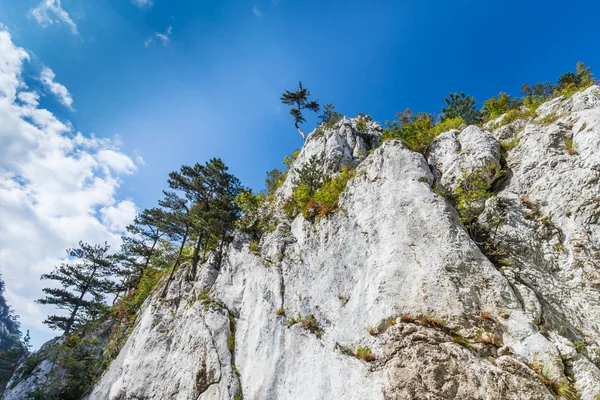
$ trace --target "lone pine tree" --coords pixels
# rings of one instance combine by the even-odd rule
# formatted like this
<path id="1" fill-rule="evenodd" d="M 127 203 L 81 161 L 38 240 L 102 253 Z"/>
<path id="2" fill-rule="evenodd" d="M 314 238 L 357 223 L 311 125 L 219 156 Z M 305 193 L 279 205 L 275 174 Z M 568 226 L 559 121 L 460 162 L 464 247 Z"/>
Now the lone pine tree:
<path id="1" fill-rule="evenodd" d="M 294 125 L 304 140 L 306 139 L 304 132 L 298 126 L 306 121 L 301 110 L 306 109 L 315 112 L 319 112 L 320 108 L 318 101 L 308 101 L 311 95 L 309 90 L 303 87 L 302 82 L 299 82 L 299 89 L 293 92 L 286 90 L 285 91 L 280 98 L 283 104 L 294 106 L 290 109 L 290 113 L 294 119 Z"/>
<path id="2" fill-rule="evenodd" d="M 62 287 L 56 288 L 43 288 L 47 296 L 36 301 L 41 304 L 54 305 L 58 308 L 67 311 L 67 315 L 51 315 L 44 321 L 50 328 L 63 331 L 65 337 L 81 322 L 85 321 L 88 317 L 94 318 L 99 310 L 103 308 L 105 295 L 112 292 L 114 288 L 114 281 L 110 279 L 115 273 L 114 256 L 108 254 L 110 246 L 106 244 L 102 245 L 91 245 L 80 241 L 79 248 L 66 250 L 73 262 L 60 264 L 52 273 L 42 275 L 41 279 L 56 281 Z"/>

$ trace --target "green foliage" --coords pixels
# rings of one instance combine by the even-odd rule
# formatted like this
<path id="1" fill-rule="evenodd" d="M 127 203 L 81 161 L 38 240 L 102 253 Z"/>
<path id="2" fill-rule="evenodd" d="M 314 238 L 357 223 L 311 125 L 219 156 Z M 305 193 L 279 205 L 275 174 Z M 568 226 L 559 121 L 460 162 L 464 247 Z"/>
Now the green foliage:
<path id="1" fill-rule="evenodd" d="M 576 65 L 577 76 L 578 76 L 580 83 L 581 88 L 586 88 L 593 85 L 597 83 L 597 82 L 593 77 L 590 67 L 586 66 L 583 62 L 579 61 Z"/>
<path id="2" fill-rule="evenodd" d="M 345 346 L 337 344 L 337 348 L 344 354 L 350 356 L 352 356 L 364 361 L 369 362 L 375 361 L 375 357 L 373 356 L 372 351 L 368 346 L 359 345 Z"/>
<path id="3" fill-rule="evenodd" d="M 228 345 L 229 351 L 233 354 L 235 350 L 235 323 L 236 325 L 235 317 L 232 313 L 228 315 L 229 321 L 229 330 Z"/>
<path id="4" fill-rule="evenodd" d="M 317 156 L 313 155 L 308 162 L 304 164 L 301 168 L 297 170 L 297 177 L 293 181 L 293 191 L 295 191 L 302 186 L 311 197 L 317 189 L 318 190 L 322 183 L 323 179 L 323 174 L 321 171 L 320 162 Z"/>
<path id="5" fill-rule="evenodd" d="M 276 225 L 276 221 L 271 210 L 273 206 L 274 196 L 266 196 L 262 193 L 256 195 L 250 190 L 242 190 L 236 198 L 236 203 L 241 211 L 241 215 L 235 223 L 236 229 L 242 232 L 248 233 L 255 241 L 259 241 L 262 236 L 265 232 L 270 232 L 274 230 Z"/>
<path id="6" fill-rule="evenodd" d="M 554 93 L 555 85 L 551 82 L 541 82 L 533 85 L 523 84 L 521 90 L 521 94 L 528 98 L 538 98 L 543 100 L 547 100 L 553 97 Z"/>
<path id="7" fill-rule="evenodd" d="M 308 314 L 301 322 L 301 326 L 306 330 L 307 330 L 313 334 L 319 339 L 323 338 L 322 337 L 322 333 L 323 333 L 320 328 L 318 322 L 313 314 Z"/>
<path id="8" fill-rule="evenodd" d="M 367 126 L 366 121 L 362 119 L 358 119 L 356 122 L 356 128 L 359 132 L 364 134 L 367 133 L 368 129 Z"/>
<path id="9" fill-rule="evenodd" d="M 460 117 L 456 117 L 452 118 L 447 118 L 444 122 L 440 121 L 433 126 L 433 134 L 435 138 L 440 134 L 454 129 L 458 129 L 464 124 L 464 120 Z"/>
<path id="10" fill-rule="evenodd" d="M 535 116 L 535 112 L 533 112 L 529 109 L 524 110 L 519 108 L 515 109 L 510 109 L 504 116 L 500 122 L 500 126 L 506 125 L 518 120 L 523 119 L 527 119 Z"/>
<path id="11" fill-rule="evenodd" d="M 563 95 L 570 98 L 575 93 L 585 89 L 596 83 L 596 81 L 593 77 L 590 66 L 589 68 L 582 62 L 578 62 L 576 66 L 576 73 L 571 72 L 567 72 L 560 76 L 557 83 L 557 87 L 555 89 L 555 95 Z"/>
<path id="12" fill-rule="evenodd" d="M 356 350 L 356 357 L 361 360 L 369 362 L 376 360 L 372 353 L 372 350 L 367 346 L 363 346 L 359 345 Z"/>
<path id="13" fill-rule="evenodd" d="M 275 194 L 275 193 L 283 184 L 287 175 L 286 171 L 283 171 L 279 169 L 274 169 L 266 173 L 268 174 L 265 180 L 265 186 L 266 186 L 265 190 L 267 196 Z"/>
<path id="14" fill-rule="evenodd" d="M 290 109 L 290 114 L 294 119 L 294 125 L 304 139 L 306 138 L 299 125 L 306 121 L 302 113 L 304 109 L 315 112 L 318 112 L 320 108 L 318 101 L 310 101 L 309 99 L 311 95 L 307 89 L 303 87 L 302 82 L 299 82 L 299 89 L 293 92 L 286 90 L 285 91 L 280 98 L 281 102 L 284 104 L 292 106 Z"/>
<path id="15" fill-rule="evenodd" d="M 304 318 L 298 313 L 297 317 L 290 317 L 287 322 L 286 326 L 289 328 L 296 324 L 300 324 L 303 329 L 307 330 L 315 335 L 320 340 L 322 336 L 322 332 L 319 326 L 318 322 L 313 314 L 309 314 Z"/>
<path id="16" fill-rule="evenodd" d="M 309 161 L 303 165 L 304 166 L 297 171 L 297 176 L 293 181 L 293 188 L 292 201 L 286 206 L 288 213 L 295 215 L 300 211 L 304 209 L 307 204 L 312 198 L 321 186 L 323 181 L 323 177 L 317 156 L 313 155 Z"/>
<path id="17" fill-rule="evenodd" d="M 326 105 L 325 104 L 323 114 L 319 116 L 321 122 L 326 128 L 331 129 L 342 117 L 342 115 L 334 111 L 334 104 L 330 103 Z"/>
<path id="18" fill-rule="evenodd" d="M 47 296 L 36 302 L 47 305 L 55 305 L 59 308 L 67 310 L 68 315 L 51 315 L 43 322 L 53 329 L 62 330 L 65 335 L 84 321 L 93 321 L 97 319 L 105 307 L 104 303 L 105 295 L 112 292 L 115 284 L 111 277 L 115 274 L 116 269 L 114 257 L 108 254 L 109 247 L 106 243 L 102 246 L 79 242 L 79 248 L 66 250 L 69 256 L 80 261 L 71 263 L 64 263 L 56 267 L 52 273 L 42 275 L 41 279 L 59 282 L 62 288 L 53 287 L 42 289 Z"/>
<path id="19" fill-rule="evenodd" d="M 460 94 L 456 93 L 451 93 L 448 98 L 445 99 L 446 106 L 442 108 L 442 112 L 440 116 L 442 122 L 452 118 L 461 117 L 465 123 L 469 125 L 482 123 L 484 120 L 485 113 L 480 110 L 477 110 L 475 100 L 473 96 L 468 96 L 461 92 Z"/>
<path id="20" fill-rule="evenodd" d="M 505 158 L 509 155 L 507 154 L 518 145 L 520 141 L 519 135 L 515 135 L 511 140 L 502 142 L 500 144 L 500 148 L 502 156 Z"/>
<path id="21" fill-rule="evenodd" d="M 511 110 L 519 109 L 521 103 L 515 98 L 511 98 L 511 96 L 505 93 L 501 92 L 497 97 L 495 96 L 484 102 L 484 109 L 488 115 L 488 119 L 494 119 L 507 112 Z"/>
<path id="22" fill-rule="evenodd" d="M 464 173 L 462 178 L 458 179 L 458 185 L 455 191 L 457 207 L 461 220 L 469 232 L 472 232 L 474 225 L 484 208 L 484 204 L 487 199 L 493 195 L 491 191 L 491 183 L 502 175 L 504 171 L 498 170 L 492 166 L 484 166 L 469 174 Z"/>
<path id="23" fill-rule="evenodd" d="M 576 155 L 578 154 L 574 144 L 573 137 L 571 136 L 565 136 L 565 144 L 567 152 L 570 155 Z"/>
<path id="24" fill-rule="evenodd" d="M 83 398 L 87 391 L 93 387 L 103 370 L 104 364 L 101 354 L 101 349 L 99 340 L 95 338 L 81 338 L 75 335 L 69 335 L 62 344 L 54 345 L 47 353 L 56 360 L 56 365 L 44 379 L 44 385 L 40 385 L 27 395 L 29 399 L 42 400 L 79 400 Z"/>
<path id="25" fill-rule="evenodd" d="M 340 195 L 345 189 L 349 180 L 355 176 L 356 172 L 354 167 L 347 168 L 343 167 L 341 173 L 332 179 L 326 179 L 324 183 L 314 195 L 306 204 L 313 203 L 308 206 L 303 207 L 303 214 L 305 218 L 309 218 L 313 217 L 320 218 L 336 210 Z"/>
<path id="26" fill-rule="evenodd" d="M 122 237 L 122 243 L 120 251 L 117 255 L 117 259 L 120 263 L 120 267 L 117 271 L 117 275 L 120 279 L 119 283 L 116 287 L 116 292 L 126 292 L 136 287 L 144 272 L 149 266 L 158 249 L 157 248 L 161 239 L 167 235 L 170 228 L 166 214 L 164 210 L 159 208 L 153 208 L 144 210 L 135 217 L 134 222 L 126 227 L 128 235 Z"/>
<path id="27" fill-rule="evenodd" d="M 539 122 L 544 126 L 550 125 L 560 118 L 560 117 L 558 114 L 554 113 L 550 113 L 542 118 Z"/>
<path id="28" fill-rule="evenodd" d="M 115 321 L 107 342 L 103 350 L 104 362 L 107 364 L 117 356 L 127 339 L 135 324 L 137 313 L 158 284 L 168 271 L 166 268 L 158 268 L 151 266 L 145 270 L 136 288 L 128 292 L 115 303 L 110 309 L 110 313 Z"/>
<path id="29" fill-rule="evenodd" d="M 232 233 L 240 211 L 235 200 L 242 188 L 238 179 L 228 172 L 228 167 L 219 158 L 214 158 L 202 165 L 197 163 L 193 166 L 182 166 L 180 170 L 170 173 L 168 182 L 171 189 L 178 192 L 167 192 L 167 194 L 177 199 L 182 205 L 183 211 L 181 216 L 188 228 L 190 236 L 194 238 L 191 275 L 194 275 L 201 257 L 205 258 L 209 250 L 217 250 L 219 259 L 222 249 L 219 245 L 225 237 Z M 167 283 L 171 282 L 171 275 Z"/>
<path id="30" fill-rule="evenodd" d="M 99 376 L 102 370 L 102 361 L 99 352 L 99 340 L 95 339 L 81 338 L 73 335 L 68 337 L 66 341 L 59 346 L 59 354 L 58 363 L 59 367 L 65 371 L 66 378 L 63 382 L 62 398 L 67 399 L 80 399 L 92 386 Z"/>
<path id="31" fill-rule="evenodd" d="M 434 130 L 433 117 L 431 114 L 421 112 L 414 114 L 412 110 L 407 109 L 403 112 L 395 114 L 399 120 L 390 122 L 386 120 L 386 127 L 383 133 L 383 141 L 397 139 L 401 140 L 403 144 L 411 150 L 425 154 L 428 150 L 430 145 L 437 135 Z"/>

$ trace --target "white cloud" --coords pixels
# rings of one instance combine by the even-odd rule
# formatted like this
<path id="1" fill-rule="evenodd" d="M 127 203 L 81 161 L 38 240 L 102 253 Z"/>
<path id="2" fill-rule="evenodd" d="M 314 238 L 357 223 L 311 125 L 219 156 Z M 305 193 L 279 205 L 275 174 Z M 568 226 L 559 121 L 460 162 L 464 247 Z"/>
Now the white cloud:
<path id="1" fill-rule="evenodd" d="M 131 2 L 135 5 L 140 8 L 147 8 L 152 7 L 153 3 L 153 1 L 151 0 L 131 0 Z"/>
<path id="2" fill-rule="evenodd" d="M 167 46 L 169 43 L 171 39 L 170 39 L 172 32 L 172 26 L 168 26 L 166 31 L 163 33 L 156 32 L 151 36 L 144 42 L 145 47 L 149 47 L 152 42 L 153 44 L 153 40 L 155 36 L 157 38 L 162 42 L 163 46 Z"/>
<path id="3" fill-rule="evenodd" d="M 136 166 L 130 158 L 118 150 L 118 141 L 75 133 L 70 124 L 58 120 L 51 111 L 39 108 L 38 94 L 28 89 L 22 73 L 24 64 L 28 59 L 27 52 L 13 44 L 11 36 L 6 30 L 0 29 L 0 258 L 3 278 L 6 282 L 8 300 L 20 316 L 24 329 L 49 332 L 42 324 L 43 318 L 54 309 L 36 304 L 34 300 L 42 296 L 41 289 L 48 283 L 39 281 L 39 276 L 52 270 L 65 257 L 65 249 L 76 246 L 80 239 L 94 244 L 108 242 L 114 249 L 118 248 L 123 229 L 135 216 L 136 206 L 129 200 L 120 201 L 117 196 L 121 176 L 135 172 Z M 36 343 L 45 338 L 33 337 Z"/>
<path id="4" fill-rule="evenodd" d="M 71 29 L 72 33 L 76 35 L 79 33 L 76 24 L 65 10 L 61 7 L 61 0 L 42 0 L 42 2 L 36 7 L 30 10 L 30 14 L 42 27 L 46 27 L 55 23 L 59 23 L 61 22 L 67 24 Z"/>
<path id="5" fill-rule="evenodd" d="M 252 9 L 253 14 L 260 19 L 261 17 L 262 19 L 262 11 L 256 6 L 255 5 Z"/>
<path id="6" fill-rule="evenodd" d="M 114 231 L 125 231 L 126 226 L 134 219 L 138 211 L 136 206 L 131 200 L 126 200 L 119 202 L 117 206 L 112 206 L 104 208 L 101 211 L 103 223 Z"/>
<path id="7" fill-rule="evenodd" d="M 54 81 L 55 75 L 53 71 L 49 67 L 44 67 L 41 72 L 40 78 L 45 87 L 53 94 L 57 96 L 60 102 L 69 109 L 73 109 L 73 100 L 67 88 L 63 85 Z"/>
<path id="8" fill-rule="evenodd" d="M 155 33 L 155 36 L 161 40 L 164 46 L 167 46 L 170 40 L 170 37 L 172 33 L 172 26 L 168 26 L 167 31 L 166 29 L 165 33 Z"/>

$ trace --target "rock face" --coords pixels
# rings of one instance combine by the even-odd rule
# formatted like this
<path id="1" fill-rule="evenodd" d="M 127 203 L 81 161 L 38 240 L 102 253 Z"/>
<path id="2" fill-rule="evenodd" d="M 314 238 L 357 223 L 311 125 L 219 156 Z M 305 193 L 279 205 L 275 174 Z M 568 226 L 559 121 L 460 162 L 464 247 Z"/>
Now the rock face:
<path id="1" fill-rule="evenodd" d="M 405 148 L 399 141 L 388 141 L 379 146 L 382 128 L 371 122 L 363 134 L 356 129 L 356 120 L 344 119 L 330 129 L 311 133 L 278 195 L 283 198 L 291 194 L 294 171 L 316 154 L 326 174 L 335 174 L 343 166 L 358 162 L 357 173 L 339 199 L 339 211 L 312 222 L 299 215 L 291 221 L 281 218 L 277 229 L 261 237 L 259 252 L 249 250 L 250 238 L 238 233 L 220 264 L 210 259 L 192 278 L 188 267 L 181 267 L 164 300 L 157 291 L 140 312 L 136 326 L 123 349 L 88 397 L 95 400 L 170 399 L 529 399 L 577 398 L 595 400 L 600 393 L 600 267 L 599 262 L 600 88 L 593 87 L 568 99 L 559 98 L 541 106 L 535 119 L 515 122 L 513 130 L 502 127 L 490 132 L 476 127 L 444 133 L 433 143 L 428 159 Z M 463 228 L 452 201 L 438 194 L 437 185 L 453 191 L 458 180 L 482 168 L 505 169 L 505 178 L 478 218 L 489 234 L 488 246 L 497 254 L 490 259 Z M 505 145 L 519 143 L 509 151 Z"/>

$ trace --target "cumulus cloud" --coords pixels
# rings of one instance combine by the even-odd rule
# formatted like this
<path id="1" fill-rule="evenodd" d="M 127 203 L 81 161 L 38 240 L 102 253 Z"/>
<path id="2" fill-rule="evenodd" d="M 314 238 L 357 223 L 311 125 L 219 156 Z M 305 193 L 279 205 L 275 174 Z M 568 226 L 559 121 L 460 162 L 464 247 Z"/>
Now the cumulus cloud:
<path id="1" fill-rule="evenodd" d="M 123 200 L 115 206 L 106 207 L 102 209 L 101 208 L 102 222 L 110 229 L 118 232 L 125 231 L 126 226 L 130 224 L 137 214 L 138 210 L 135 204 L 129 200 Z"/>
<path id="2" fill-rule="evenodd" d="M 148 8 L 152 6 L 153 4 L 152 0 L 131 0 L 131 2 L 135 5 L 140 8 Z"/>
<path id="3" fill-rule="evenodd" d="M 76 24 L 65 10 L 61 7 L 61 0 L 43 0 L 38 6 L 30 10 L 30 14 L 42 27 L 46 27 L 55 23 L 63 23 L 69 26 L 73 34 L 77 35 L 79 33 Z"/>
<path id="4" fill-rule="evenodd" d="M 41 323 L 47 314 L 56 310 L 38 305 L 33 301 L 42 296 L 41 288 L 47 283 L 38 281 L 39 276 L 52 270 L 66 256 L 65 249 L 76 246 L 80 239 L 94 244 L 108 242 L 115 250 L 119 245 L 121 236 L 126 225 L 131 222 L 136 212 L 135 204 L 129 200 L 118 199 L 117 192 L 121 177 L 134 172 L 137 167 L 130 157 L 119 151 L 118 141 L 73 132 L 71 125 L 60 120 L 51 112 L 39 107 L 38 94 L 28 89 L 22 70 L 29 57 L 25 51 L 14 44 L 8 31 L 0 28 L 0 268 L 7 287 L 7 298 L 20 316 L 24 329 L 47 330 Z"/>
<path id="5" fill-rule="evenodd" d="M 41 72 L 40 79 L 48 91 L 57 96 L 60 102 L 69 109 L 73 109 L 73 101 L 72 97 L 66 87 L 63 85 L 54 81 L 55 75 L 53 71 L 49 67 L 44 67 Z"/>

